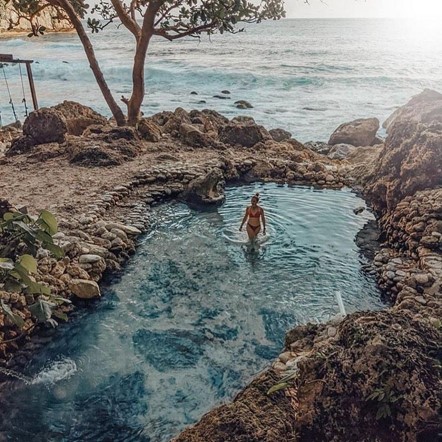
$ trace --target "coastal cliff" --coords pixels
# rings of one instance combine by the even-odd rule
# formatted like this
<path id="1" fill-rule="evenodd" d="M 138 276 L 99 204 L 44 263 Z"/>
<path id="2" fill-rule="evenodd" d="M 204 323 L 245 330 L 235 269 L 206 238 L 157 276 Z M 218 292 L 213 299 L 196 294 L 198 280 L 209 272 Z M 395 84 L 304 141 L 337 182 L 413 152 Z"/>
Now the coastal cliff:
<path id="1" fill-rule="evenodd" d="M 21 19 L 17 24 L 18 15 L 11 5 L 11 3 L 5 3 L 3 0 L 0 4 L 0 35 L 8 33 L 23 33 L 32 31 L 30 24 L 27 20 Z M 68 31 L 73 29 L 70 23 L 62 18 L 59 18 L 56 12 L 53 8 L 46 8 L 38 15 L 37 19 L 39 26 L 45 27 L 47 31 L 52 31 L 57 32 L 64 31 Z M 13 27 L 10 23 L 14 23 Z"/>

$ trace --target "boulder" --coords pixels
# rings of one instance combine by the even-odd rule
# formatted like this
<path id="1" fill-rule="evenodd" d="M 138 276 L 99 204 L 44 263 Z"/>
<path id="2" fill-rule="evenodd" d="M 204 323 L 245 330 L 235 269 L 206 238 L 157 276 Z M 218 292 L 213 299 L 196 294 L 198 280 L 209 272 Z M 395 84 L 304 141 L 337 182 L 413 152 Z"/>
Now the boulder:
<path id="1" fill-rule="evenodd" d="M 229 123 L 220 130 L 219 137 L 221 142 L 231 145 L 239 145 L 245 147 L 252 147 L 256 144 L 271 139 L 270 135 L 265 128 L 254 123 L 250 122 L 241 124 Z"/>
<path id="2" fill-rule="evenodd" d="M 288 140 L 292 137 L 292 134 L 289 132 L 285 130 L 280 128 L 275 128 L 277 129 L 271 129 L 269 132 L 274 141 L 280 142 Z"/>
<path id="3" fill-rule="evenodd" d="M 146 118 L 142 118 L 138 125 L 138 131 L 143 139 L 150 142 L 157 142 L 161 140 L 162 134 L 161 129 L 155 122 L 150 119 Z"/>
<path id="4" fill-rule="evenodd" d="M 188 145 L 194 147 L 208 147 L 214 145 L 214 140 L 208 135 L 202 131 L 196 126 L 191 124 L 183 123 L 180 127 L 180 137 L 183 142 Z"/>
<path id="5" fill-rule="evenodd" d="M 338 160 L 346 159 L 351 153 L 357 149 L 358 148 L 354 146 L 349 144 L 335 144 L 330 150 L 327 156 L 331 159 Z"/>
<path id="6" fill-rule="evenodd" d="M 34 140 L 36 145 L 54 142 L 61 143 L 65 141 L 65 136 L 68 130 L 66 122 L 63 116 L 56 110 L 48 108 L 44 108 L 31 112 L 29 116 L 26 119 L 23 126 L 23 134 L 30 137 Z"/>
<path id="7" fill-rule="evenodd" d="M 215 167 L 206 174 L 199 177 L 190 182 L 187 189 L 183 192 L 182 197 L 189 205 L 196 207 L 206 206 L 209 205 L 214 206 L 222 204 L 225 199 L 224 189 L 225 185 L 224 177 L 222 171 Z"/>
<path id="8" fill-rule="evenodd" d="M 25 135 L 19 137 L 12 142 L 10 147 L 5 152 L 5 156 L 11 156 L 29 153 L 33 148 L 36 144 L 35 140 L 32 137 Z"/>
<path id="9" fill-rule="evenodd" d="M 328 143 L 317 141 L 310 141 L 306 143 L 305 142 L 304 146 L 319 154 L 323 155 L 327 155 L 333 147 L 328 144 Z"/>
<path id="10" fill-rule="evenodd" d="M 88 127 L 94 125 L 107 125 L 108 123 L 107 119 L 89 107 L 73 101 L 62 101 L 64 102 L 50 108 L 55 110 L 64 117 L 67 127 L 67 133 L 71 135 L 81 136 Z"/>
<path id="11" fill-rule="evenodd" d="M 442 123 L 442 94 L 430 89 L 425 89 L 423 92 L 413 97 L 409 102 L 392 113 L 388 119 L 383 123 L 383 127 L 389 132 L 393 124 L 401 121 L 418 122 L 426 124 L 434 122 L 438 122 Z"/>
<path id="12" fill-rule="evenodd" d="M 249 101 L 244 100 L 239 100 L 234 103 L 237 108 L 240 109 L 250 109 L 254 107 L 248 102 Z"/>
<path id="13" fill-rule="evenodd" d="M 69 284 L 69 288 L 76 297 L 83 299 L 89 299 L 101 296 L 100 290 L 98 284 L 94 281 L 82 279 L 72 279 Z"/>
<path id="14" fill-rule="evenodd" d="M 376 139 L 376 134 L 379 128 L 379 120 L 376 118 L 369 118 L 367 119 L 358 119 L 351 122 L 342 124 L 334 131 L 329 140 L 328 144 L 332 145 L 341 144 L 350 144 L 354 146 L 372 146 Z"/>

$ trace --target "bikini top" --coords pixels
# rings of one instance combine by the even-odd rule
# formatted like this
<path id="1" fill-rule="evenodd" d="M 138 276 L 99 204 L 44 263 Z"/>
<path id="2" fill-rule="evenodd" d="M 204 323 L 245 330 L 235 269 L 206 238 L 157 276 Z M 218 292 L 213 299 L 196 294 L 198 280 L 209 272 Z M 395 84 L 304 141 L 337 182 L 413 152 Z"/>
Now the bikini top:
<path id="1" fill-rule="evenodd" d="M 257 212 L 254 214 L 252 214 L 252 208 L 250 207 L 249 206 L 248 213 L 249 218 L 259 218 L 261 215 L 261 208 L 258 208 Z"/>

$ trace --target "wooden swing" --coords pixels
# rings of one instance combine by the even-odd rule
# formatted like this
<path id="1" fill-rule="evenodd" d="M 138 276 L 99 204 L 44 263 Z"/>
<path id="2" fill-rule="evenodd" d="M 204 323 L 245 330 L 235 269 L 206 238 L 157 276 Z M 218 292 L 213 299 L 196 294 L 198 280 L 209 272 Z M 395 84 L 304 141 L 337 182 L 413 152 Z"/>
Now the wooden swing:
<path id="1" fill-rule="evenodd" d="M 21 67 L 22 63 L 26 65 L 27 75 L 33 103 L 34 110 L 38 110 L 38 105 L 35 88 L 31 66 L 32 60 L 24 60 L 14 59 L 13 55 L 9 54 L 0 54 L 0 67 L 2 71 L 3 75 L 3 79 L 5 84 L 9 99 L 9 103 L 11 106 L 14 117 L 17 123 L 18 119 L 11 93 L 8 80 L 5 69 L 5 64 L 18 64 L 22 90 L 23 97 L 22 98 L 22 104 L 23 102 L 25 113 L 24 111 L 25 116 L 28 116 L 28 109 L 26 100 L 26 96 L 24 86 L 23 75 Z M 0 113 L 0 127 L 2 127 L 2 121 L 1 110 Z"/>

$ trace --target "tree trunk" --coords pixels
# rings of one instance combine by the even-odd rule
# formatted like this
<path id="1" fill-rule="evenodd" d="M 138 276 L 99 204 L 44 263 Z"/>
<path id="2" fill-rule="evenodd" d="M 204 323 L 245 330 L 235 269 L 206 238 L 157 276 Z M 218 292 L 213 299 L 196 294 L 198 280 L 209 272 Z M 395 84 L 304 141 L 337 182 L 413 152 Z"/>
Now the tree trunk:
<path id="1" fill-rule="evenodd" d="M 109 107 L 119 127 L 126 125 L 126 119 L 122 110 L 114 99 L 101 70 L 98 62 L 91 42 L 85 31 L 80 19 L 78 17 L 69 1 L 70 0 L 48 0 L 48 3 L 61 7 L 65 10 L 81 41 L 92 71 L 105 100 Z"/>
<path id="2" fill-rule="evenodd" d="M 140 110 L 143 102 L 145 91 L 144 70 L 147 51 L 151 38 L 153 34 L 155 15 L 158 10 L 153 7 L 149 6 L 145 16 L 144 16 L 141 34 L 137 42 L 132 75 L 133 85 L 132 94 L 127 104 L 128 110 L 128 124 L 134 126 L 138 123 L 140 116 Z"/>

